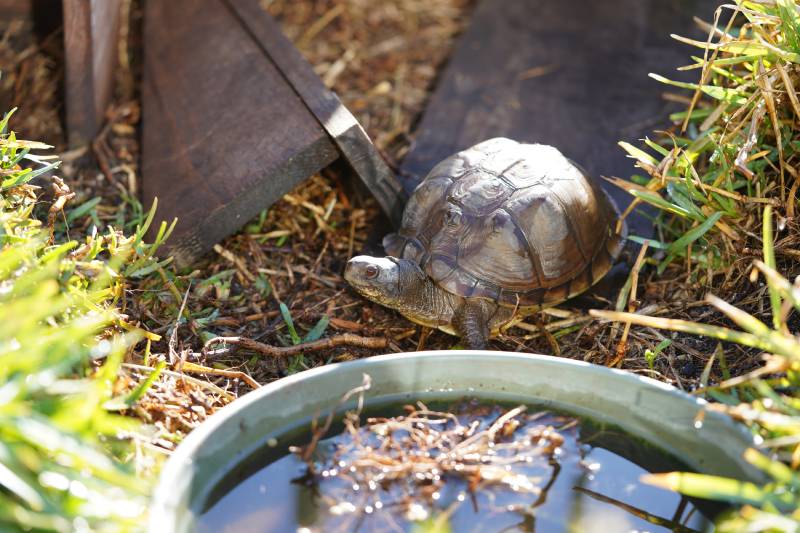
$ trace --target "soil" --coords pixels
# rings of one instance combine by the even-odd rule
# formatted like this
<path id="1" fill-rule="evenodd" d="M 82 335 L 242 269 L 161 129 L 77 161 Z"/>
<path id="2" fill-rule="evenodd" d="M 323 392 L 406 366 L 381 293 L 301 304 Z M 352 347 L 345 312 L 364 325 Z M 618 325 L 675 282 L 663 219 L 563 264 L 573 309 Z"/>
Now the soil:
<path id="1" fill-rule="evenodd" d="M 142 280 L 131 280 L 125 304 L 130 321 L 162 338 L 148 346 L 142 343 L 129 353 L 123 387 L 134 387 L 158 358 L 170 361 L 170 371 L 158 379 L 134 414 L 160 426 L 159 446 L 170 449 L 175 443 L 164 436 L 185 433 L 223 404 L 259 383 L 264 384 L 294 372 L 336 361 L 344 361 L 387 352 L 453 348 L 459 340 L 442 332 L 425 330 L 396 313 L 359 297 L 341 277 L 347 258 L 364 251 L 375 251 L 385 222 L 373 199 L 351 186 L 351 174 L 336 165 L 309 179 L 191 268 L 180 272 L 169 266 Z M 415 125 L 457 36 L 467 25 L 473 0 L 396 0 L 376 3 L 365 0 L 267 0 L 261 3 L 274 15 L 324 80 L 356 115 L 390 163 L 396 166 L 410 146 Z M 11 126 L 22 137 L 53 143 L 65 163 L 60 172 L 77 196 L 72 206 L 98 198 L 95 210 L 64 225 L 63 232 L 73 238 L 109 224 L 132 231 L 138 213 L 140 104 L 137 87 L 142 47 L 140 2 L 126 1 L 128 46 L 121 49 L 118 91 L 108 114 L 108 123 L 90 148 L 66 151 L 61 124 L 62 104 L 59 86 L 63 70 L 60 30 L 33 38 L 29 26 L 12 21 L 0 29 L 0 102 L 6 108 L 21 106 Z M 490 349 L 554 354 L 623 368 L 692 390 L 717 343 L 634 326 L 623 343 L 622 327 L 588 318 L 586 308 L 614 308 L 616 293 L 587 297 L 533 317 L 490 343 Z M 657 315 L 721 323 L 720 315 L 696 300 L 703 289 L 677 270 L 655 279 L 647 268 L 639 277 L 639 309 Z M 323 337 L 345 333 L 388 341 L 385 349 L 342 346 L 283 357 L 262 356 L 246 348 L 202 351 L 204 343 L 215 336 L 244 337 L 274 346 L 289 346 L 328 322 Z M 759 364 L 758 353 L 727 345 L 729 371 L 735 375 Z M 645 355 L 667 337 L 674 341 L 649 364 Z M 723 379 L 718 361 L 711 368 L 709 383 Z M 752 302 L 763 296 L 763 286 L 746 289 Z M 204 367 L 202 372 L 181 361 Z M 185 297 L 185 313 L 179 313 Z"/>

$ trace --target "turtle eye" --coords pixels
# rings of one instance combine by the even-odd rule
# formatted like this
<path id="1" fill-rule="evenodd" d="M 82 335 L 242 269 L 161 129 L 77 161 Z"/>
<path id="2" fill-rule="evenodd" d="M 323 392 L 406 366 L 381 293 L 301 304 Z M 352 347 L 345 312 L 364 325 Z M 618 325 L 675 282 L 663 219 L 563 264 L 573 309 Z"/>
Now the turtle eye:
<path id="1" fill-rule="evenodd" d="M 365 270 L 365 274 L 368 279 L 373 279 L 377 277 L 378 273 L 379 272 L 377 267 L 373 265 L 368 265 Z"/>

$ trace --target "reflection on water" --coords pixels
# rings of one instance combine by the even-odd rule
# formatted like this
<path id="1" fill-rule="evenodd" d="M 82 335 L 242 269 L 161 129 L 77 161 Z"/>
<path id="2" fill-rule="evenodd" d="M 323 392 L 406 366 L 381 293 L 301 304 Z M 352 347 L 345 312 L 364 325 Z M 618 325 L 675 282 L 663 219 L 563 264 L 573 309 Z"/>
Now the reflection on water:
<path id="1" fill-rule="evenodd" d="M 450 476 L 431 504 L 433 517 L 447 520 L 453 532 L 543 532 L 706 531 L 710 523 L 692 502 L 673 492 L 640 483 L 639 479 L 644 473 L 686 469 L 681 464 L 652 447 L 614 428 L 606 427 L 581 419 L 579 424 L 568 424 L 561 433 L 564 439 L 556 459 L 543 458 L 513 470 L 536 480 L 539 490 L 535 493 L 514 491 L 507 486 L 492 486 L 473 495 L 465 479 Z M 298 481 L 306 472 L 306 465 L 295 455 L 271 456 L 266 452 L 260 464 L 238 477 L 241 481 L 231 481 L 215 490 L 216 496 L 202 515 L 197 530 L 202 533 L 222 532 L 365 531 L 411 531 L 415 524 L 407 520 L 409 504 L 406 491 L 401 495 L 397 487 L 360 487 L 355 491 L 343 480 L 326 479 L 316 485 Z M 320 442 L 320 455 L 329 454 L 349 436 L 339 435 Z M 308 442 L 306 434 L 289 439 L 295 443 Z M 715 507 L 698 503 L 706 513 L 713 515 Z M 332 505 L 332 494 L 341 505 Z M 551 420 L 564 420 L 554 415 Z M 422 508 L 419 517 L 426 514 Z"/>

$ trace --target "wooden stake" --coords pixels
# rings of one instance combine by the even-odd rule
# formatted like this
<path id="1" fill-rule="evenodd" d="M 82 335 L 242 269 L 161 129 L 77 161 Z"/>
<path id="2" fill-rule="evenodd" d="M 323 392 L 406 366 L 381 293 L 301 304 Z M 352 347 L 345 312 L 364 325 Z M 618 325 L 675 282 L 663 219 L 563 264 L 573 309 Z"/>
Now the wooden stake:
<path id="1" fill-rule="evenodd" d="M 114 71 L 118 56 L 120 12 L 121 0 L 63 0 L 65 64 L 66 120 L 69 144 L 73 147 L 88 144 L 99 130 L 113 92 Z"/>

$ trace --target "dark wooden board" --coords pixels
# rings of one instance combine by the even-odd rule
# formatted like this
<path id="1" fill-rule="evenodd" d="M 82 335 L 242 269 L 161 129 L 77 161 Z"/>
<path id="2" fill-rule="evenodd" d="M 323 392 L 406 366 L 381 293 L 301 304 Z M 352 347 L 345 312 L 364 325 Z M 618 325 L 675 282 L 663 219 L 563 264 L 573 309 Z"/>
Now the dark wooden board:
<path id="1" fill-rule="evenodd" d="M 112 95 L 115 65 L 117 61 L 121 0 L 63 0 L 65 64 L 66 124 L 69 144 L 75 147 L 90 142 L 103 123 L 105 111 Z M 36 4 L 33 9 L 46 9 L 40 4 Z"/>
<path id="2" fill-rule="evenodd" d="M 145 49 L 143 96 L 143 199 L 147 208 L 157 196 L 159 203 L 158 220 L 169 220 L 177 216 L 179 221 L 167 251 L 173 253 L 178 264 L 188 264 L 278 199 L 299 182 L 336 159 L 339 154 L 325 131 L 241 21 L 223 0 L 206 0 L 200 10 L 194 0 L 157 1 L 146 2 L 144 35 Z M 235 0 L 257 4 L 259 0 Z"/>
<path id="3" fill-rule="evenodd" d="M 277 24 L 258 3 L 250 1 L 226 0 L 231 9 L 282 73 L 332 139 L 353 170 L 375 197 L 389 218 L 398 227 L 400 223 L 403 209 L 407 198 L 401 185 L 356 119 L 333 92 L 328 89 L 299 52 L 282 32 Z"/>
<path id="4" fill-rule="evenodd" d="M 652 71 L 673 78 L 696 82 L 699 72 L 675 73 L 674 68 L 690 63 L 689 55 L 699 52 L 668 37 L 672 33 L 704 38 L 692 20 L 694 14 L 711 21 L 718 0 L 606 0 L 595 2 L 583 0 L 482 0 L 457 47 L 415 133 L 413 147 L 401 166 L 403 185 L 409 193 L 437 161 L 489 137 L 499 136 L 554 145 L 593 174 L 627 178 L 636 171 L 617 142 L 621 140 L 636 142 L 656 129 L 668 127 L 667 114 L 682 107 L 665 101 L 661 95 L 671 89 L 647 76 Z M 634 217 L 631 224 L 632 233 L 650 235 L 650 226 L 643 217 Z M 623 208 L 631 197 L 603 180 L 603 185 Z"/>

